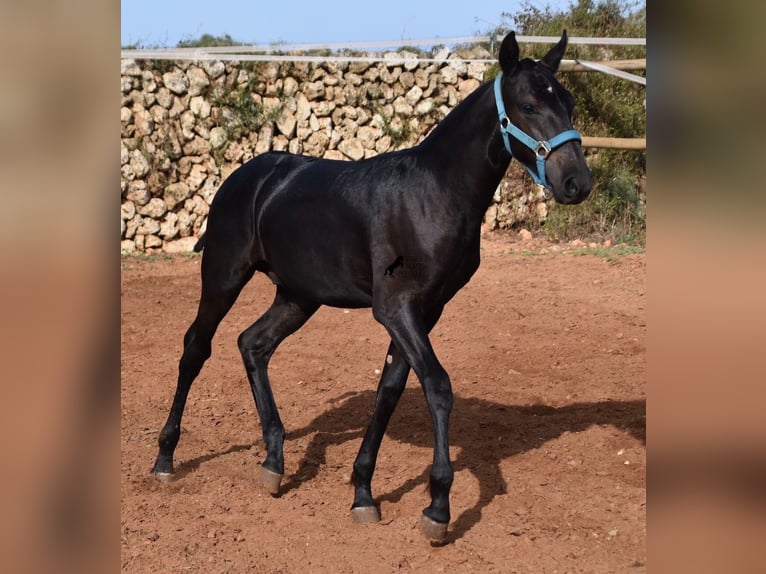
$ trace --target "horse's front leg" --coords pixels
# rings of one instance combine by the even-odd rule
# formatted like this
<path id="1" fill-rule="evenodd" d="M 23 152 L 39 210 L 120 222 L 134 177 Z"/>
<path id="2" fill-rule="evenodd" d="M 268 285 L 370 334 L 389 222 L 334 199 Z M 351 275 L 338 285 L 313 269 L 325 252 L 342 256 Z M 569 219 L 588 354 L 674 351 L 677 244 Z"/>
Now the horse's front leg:
<path id="1" fill-rule="evenodd" d="M 351 512 L 354 519 L 358 522 L 379 522 L 380 516 L 371 492 L 371 483 L 381 442 L 390 419 L 405 387 L 410 368 L 392 342 L 389 346 L 378 389 L 376 402 L 372 417 L 353 467 L 353 482 L 355 489 L 355 494 Z"/>
<path id="2" fill-rule="evenodd" d="M 431 498 L 431 504 L 423 510 L 422 525 L 424 533 L 430 538 L 440 541 L 445 539 L 450 518 L 449 496 L 454 474 L 449 455 L 448 428 L 453 399 L 450 380 L 448 375 L 438 360 L 428 337 L 428 333 L 436 321 L 429 317 L 424 317 L 415 305 L 395 300 L 389 308 L 385 303 L 373 308 L 374 315 L 388 330 L 394 344 L 417 375 L 421 383 L 432 419 L 434 435 L 434 454 L 429 483 Z M 433 316 L 438 318 L 439 312 Z"/>

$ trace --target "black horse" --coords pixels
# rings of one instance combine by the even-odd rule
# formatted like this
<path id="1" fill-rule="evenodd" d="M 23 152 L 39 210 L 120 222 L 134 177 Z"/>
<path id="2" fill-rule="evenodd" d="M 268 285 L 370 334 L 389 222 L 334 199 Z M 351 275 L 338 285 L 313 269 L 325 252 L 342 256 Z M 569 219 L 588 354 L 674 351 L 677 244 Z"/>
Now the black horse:
<path id="1" fill-rule="evenodd" d="M 152 471 L 162 478 L 171 475 L 182 415 L 189 389 L 211 352 L 211 341 L 219 324 L 256 270 L 268 275 L 277 288 L 272 306 L 237 339 L 262 426 L 267 455 L 261 469 L 261 481 L 272 494 L 278 494 L 284 469 L 283 448 L 285 433 L 266 374 L 270 357 L 284 339 L 302 326 L 321 305 L 349 308 L 371 307 L 374 318 L 385 327 L 391 338 L 370 423 L 353 466 L 354 497 L 351 514 L 360 523 L 380 520 L 371 487 L 378 449 L 412 367 L 423 388 L 433 423 L 434 453 L 430 476 L 431 504 L 423 510 L 422 527 L 429 539 L 444 540 L 450 518 L 449 493 L 454 476 L 448 449 L 448 423 L 453 401 L 450 379 L 435 354 L 428 337 L 448 301 L 470 280 L 480 263 L 480 225 L 495 191 L 514 155 L 559 203 L 581 203 L 590 193 L 591 177 L 570 119 L 575 99 L 554 77 L 567 46 L 567 32 L 541 60 L 519 59 L 519 48 L 513 32 L 504 37 L 499 53 L 500 75 L 471 93 L 418 146 L 356 162 L 333 161 L 283 153 L 263 153 L 232 173 L 222 185 L 212 203 L 206 232 L 194 250 L 205 249 L 201 267 L 202 287 L 197 316 L 186 333 L 174 400 L 166 423 L 159 436 L 159 453 Z"/>

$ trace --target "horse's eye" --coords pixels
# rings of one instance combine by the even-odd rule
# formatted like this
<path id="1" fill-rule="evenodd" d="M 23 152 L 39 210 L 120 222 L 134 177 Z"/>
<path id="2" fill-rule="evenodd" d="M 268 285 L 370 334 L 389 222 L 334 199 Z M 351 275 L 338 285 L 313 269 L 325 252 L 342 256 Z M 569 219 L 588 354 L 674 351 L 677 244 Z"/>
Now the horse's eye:
<path id="1" fill-rule="evenodd" d="M 523 112 L 527 114 L 531 114 L 535 113 L 536 109 L 535 108 L 532 104 L 526 103 L 521 103 L 520 108 Z"/>

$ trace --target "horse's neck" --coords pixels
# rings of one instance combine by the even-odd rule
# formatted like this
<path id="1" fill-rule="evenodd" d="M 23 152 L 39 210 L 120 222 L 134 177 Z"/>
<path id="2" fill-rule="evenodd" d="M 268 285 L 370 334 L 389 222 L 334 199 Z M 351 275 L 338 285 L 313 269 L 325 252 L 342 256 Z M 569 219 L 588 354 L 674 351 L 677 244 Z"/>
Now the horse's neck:
<path id="1" fill-rule="evenodd" d="M 444 192 L 455 195 L 454 200 L 469 205 L 479 218 L 483 218 L 485 212 L 510 163 L 510 156 L 504 151 L 491 83 L 480 86 L 455 108 L 431 133 L 422 143 L 424 153 L 434 158 L 434 164 L 439 166 L 443 180 L 449 182 Z"/>

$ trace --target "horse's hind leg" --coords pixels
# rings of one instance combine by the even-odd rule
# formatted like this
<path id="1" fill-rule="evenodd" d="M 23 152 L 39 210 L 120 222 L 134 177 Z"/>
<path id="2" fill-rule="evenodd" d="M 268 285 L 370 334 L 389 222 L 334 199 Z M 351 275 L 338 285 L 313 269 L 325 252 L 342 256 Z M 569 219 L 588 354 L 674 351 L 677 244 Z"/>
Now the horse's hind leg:
<path id="1" fill-rule="evenodd" d="M 211 353 L 211 341 L 219 324 L 234 303 L 241 290 L 254 273 L 254 268 L 243 260 L 233 262 L 231 255 L 214 254 L 207 249 L 202 262 L 202 290 L 197 315 L 184 336 L 184 349 L 179 364 L 177 388 L 167 421 L 160 433 L 159 440 L 159 451 L 152 472 L 160 478 L 166 479 L 173 474 L 173 454 L 179 440 L 181 420 L 191 384 L 197 376 Z"/>
<path id="2" fill-rule="evenodd" d="M 269 360 L 279 344 L 288 336 L 301 327 L 313 314 L 320 305 L 296 298 L 280 287 L 277 291 L 273 304 L 255 323 L 240 335 L 238 343 L 260 419 L 267 455 L 262 465 L 261 476 L 262 483 L 271 494 L 278 494 L 284 470 L 283 446 L 285 433 L 270 386 L 267 371 Z"/>

